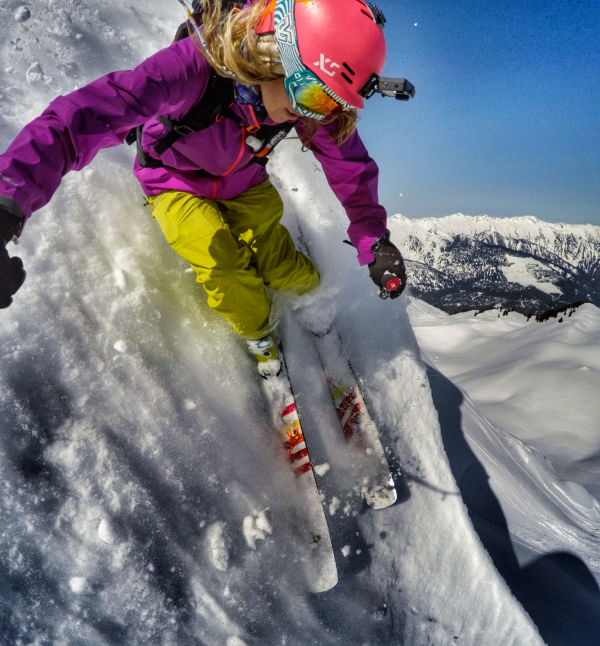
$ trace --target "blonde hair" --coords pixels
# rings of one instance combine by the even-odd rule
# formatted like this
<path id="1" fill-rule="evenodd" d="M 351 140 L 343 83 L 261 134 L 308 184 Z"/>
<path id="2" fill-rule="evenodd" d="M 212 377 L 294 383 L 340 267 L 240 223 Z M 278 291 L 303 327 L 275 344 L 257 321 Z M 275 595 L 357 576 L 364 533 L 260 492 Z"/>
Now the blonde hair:
<path id="1" fill-rule="evenodd" d="M 202 54 L 220 75 L 233 78 L 244 85 L 255 85 L 284 77 L 285 73 L 280 58 L 274 34 L 257 34 L 255 30 L 270 3 L 266 0 L 257 0 L 247 7 L 228 11 L 223 6 L 222 0 L 199 0 L 200 8 L 194 15 L 198 23 L 203 25 L 203 36 L 207 47 L 201 44 L 190 28 L 190 34 Z M 357 110 L 351 109 L 321 121 L 302 117 L 308 137 L 303 139 L 304 145 L 308 144 L 320 126 L 327 123 L 336 122 L 338 127 L 334 139 L 339 145 L 348 139 L 357 126 Z"/>

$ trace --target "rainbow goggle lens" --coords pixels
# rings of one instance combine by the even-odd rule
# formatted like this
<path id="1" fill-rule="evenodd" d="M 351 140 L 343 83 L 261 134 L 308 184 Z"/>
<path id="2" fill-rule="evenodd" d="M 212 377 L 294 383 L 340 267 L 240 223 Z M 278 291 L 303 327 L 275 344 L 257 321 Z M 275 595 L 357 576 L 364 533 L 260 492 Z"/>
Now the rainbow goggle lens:
<path id="1" fill-rule="evenodd" d="M 332 116 L 351 108 L 349 104 L 333 94 L 319 78 L 309 70 L 297 71 L 286 77 L 284 83 L 285 89 L 293 108 L 302 115 L 311 118 L 321 120 L 328 116 Z"/>

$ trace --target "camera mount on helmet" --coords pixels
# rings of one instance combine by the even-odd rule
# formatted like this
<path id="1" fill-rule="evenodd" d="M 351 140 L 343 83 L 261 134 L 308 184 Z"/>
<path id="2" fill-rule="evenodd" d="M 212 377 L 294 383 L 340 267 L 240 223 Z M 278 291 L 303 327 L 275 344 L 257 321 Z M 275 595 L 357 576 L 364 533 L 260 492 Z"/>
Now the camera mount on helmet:
<path id="1" fill-rule="evenodd" d="M 406 101 L 414 97 L 415 91 L 415 86 L 406 79 L 402 78 L 381 77 L 376 74 L 372 75 L 360 91 L 359 94 L 366 99 L 370 98 L 376 93 L 386 96 L 392 97 L 398 100 Z"/>

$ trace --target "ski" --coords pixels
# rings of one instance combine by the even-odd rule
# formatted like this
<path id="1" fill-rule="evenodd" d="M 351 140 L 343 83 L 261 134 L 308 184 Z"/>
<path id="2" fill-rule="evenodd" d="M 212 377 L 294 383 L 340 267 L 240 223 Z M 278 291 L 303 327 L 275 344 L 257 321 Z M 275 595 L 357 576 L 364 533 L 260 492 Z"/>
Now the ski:
<path id="1" fill-rule="evenodd" d="M 280 345 L 281 370 L 278 375 L 272 375 L 262 381 L 262 388 L 271 412 L 272 422 L 287 453 L 287 458 L 294 472 L 294 496 L 296 503 L 293 516 L 296 520 L 294 529 L 297 535 L 297 541 L 294 547 L 298 549 L 300 562 L 308 588 L 312 592 L 324 592 L 334 587 L 338 580 L 337 568 L 330 536 L 320 493 L 318 489 L 302 429 L 290 380 L 287 371 L 284 354 Z"/>
<path id="2" fill-rule="evenodd" d="M 395 503 L 397 499 L 397 493 L 392 475 L 387 462 L 379 431 L 368 410 L 361 392 L 357 377 L 345 353 L 341 338 L 333 325 L 327 332 L 318 334 L 310 331 L 316 347 L 347 446 L 349 461 L 355 471 L 361 493 L 369 506 L 374 509 L 383 509 Z M 298 247 L 310 257 L 310 250 L 300 222 L 296 215 L 299 236 Z"/>
<path id="3" fill-rule="evenodd" d="M 332 328 L 323 334 L 312 334 L 333 402 L 335 407 L 347 448 L 347 458 L 355 474 L 360 491 L 368 505 L 374 509 L 383 509 L 395 503 L 397 495 L 393 478 L 388 465 L 378 429 L 365 404 L 355 372 L 345 354 L 341 339 L 336 329 Z"/>

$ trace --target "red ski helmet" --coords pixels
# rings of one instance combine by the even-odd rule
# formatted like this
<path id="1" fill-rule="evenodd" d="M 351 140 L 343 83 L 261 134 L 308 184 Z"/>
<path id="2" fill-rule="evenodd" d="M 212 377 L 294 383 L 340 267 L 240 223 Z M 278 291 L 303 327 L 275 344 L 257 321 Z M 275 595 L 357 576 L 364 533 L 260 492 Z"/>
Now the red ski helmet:
<path id="1" fill-rule="evenodd" d="M 373 75 L 380 75 L 385 61 L 386 49 L 382 22 L 376 9 L 363 0 L 275 0 L 270 3 L 266 13 L 257 31 L 263 33 L 274 31 L 283 66 L 286 73 L 285 85 L 294 106 L 306 113 L 297 103 L 298 88 L 304 86 L 315 75 L 331 96 L 343 107 L 364 108 L 364 98 L 360 92 Z"/>

